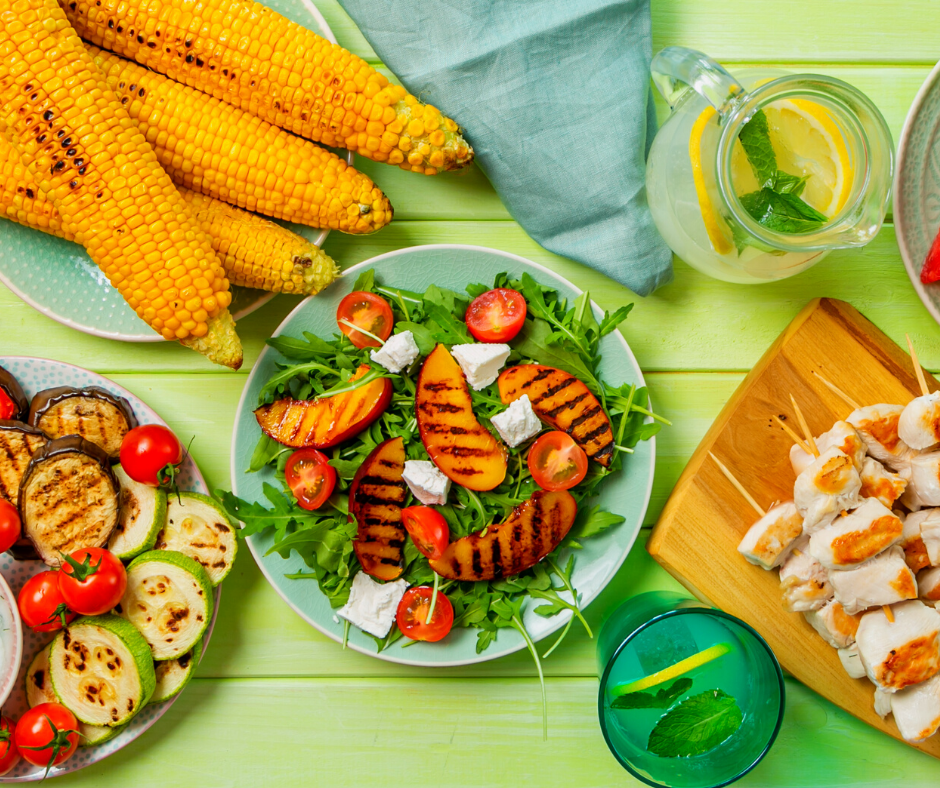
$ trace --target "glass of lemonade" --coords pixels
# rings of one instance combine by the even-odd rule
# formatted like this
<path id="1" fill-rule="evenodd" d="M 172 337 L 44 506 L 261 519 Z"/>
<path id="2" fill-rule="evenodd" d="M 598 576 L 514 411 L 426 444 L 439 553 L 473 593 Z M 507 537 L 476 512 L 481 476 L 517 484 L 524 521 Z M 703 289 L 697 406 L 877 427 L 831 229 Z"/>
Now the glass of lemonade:
<path id="1" fill-rule="evenodd" d="M 750 771 L 767 754 L 781 726 L 785 700 L 783 677 L 778 662 L 766 642 L 746 623 L 697 601 L 672 592 L 648 592 L 628 600 L 610 615 L 599 634 L 597 654 L 600 683 L 598 706 L 601 729 L 611 752 L 630 773 L 649 785 L 673 788 L 716 788 L 732 782 Z"/>
<path id="2" fill-rule="evenodd" d="M 706 55 L 680 47 L 668 47 L 654 57 L 651 68 L 653 80 L 673 111 L 653 141 L 647 163 L 647 193 L 654 222 L 673 251 L 690 265 L 711 276 L 731 282 L 756 283 L 789 277 L 819 262 L 831 249 L 861 246 L 873 239 L 883 223 L 892 184 L 894 153 L 890 132 L 880 112 L 865 95 L 841 80 L 814 74 L 791 75 L 781 71 L 745 69 L 733 76 Z"/>

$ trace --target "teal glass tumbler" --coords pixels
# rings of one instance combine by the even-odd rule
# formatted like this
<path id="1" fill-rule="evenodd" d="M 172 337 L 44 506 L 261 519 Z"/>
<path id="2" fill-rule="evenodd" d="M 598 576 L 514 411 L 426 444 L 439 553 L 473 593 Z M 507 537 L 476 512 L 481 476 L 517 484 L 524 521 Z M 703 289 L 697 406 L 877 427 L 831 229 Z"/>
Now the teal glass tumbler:
<path id="1" fill-rule="evenodd" d="M 599 681 L 598 710 L 601 729 L 610 751 L 627 771 L 648 785 L 667 788 L 721 788 L 748 773 L 769 751 L 781 726 L 785 704 L 783 673 L 771 649 L 759 634 L 739 619 L 691 598 L 672 592 L 648 592 L 627 600 L 608 616 L 600 631 L 596 650 Z M 691 687 L 674 702 L 711 690 L 720 690 L 734 698 L 742 713 L 741 726 L 719 745 L 702 754 L 679 757 L 664 757 L 648 751 L 650 732 L 667 712 L 666 708 L 611 709 L 617 688 L 670 668 L 686 659 L 689 668 L 673 675 L 665 674 L 661 683 L 645 688 L 651 694 L 670 687 L 680 676 L 691 680 Z M 707 649 L 718 655 L 696 665 Z"/>

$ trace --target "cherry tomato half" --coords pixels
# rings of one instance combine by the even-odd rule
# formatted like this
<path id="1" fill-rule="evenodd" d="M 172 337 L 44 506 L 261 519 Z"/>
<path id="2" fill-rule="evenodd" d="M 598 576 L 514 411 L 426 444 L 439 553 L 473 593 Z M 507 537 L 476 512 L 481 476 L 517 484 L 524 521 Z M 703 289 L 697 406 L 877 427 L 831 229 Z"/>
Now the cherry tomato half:
<path id="1" fill-rule="evenodd" d="M 405 636 L 413 640 L 436 642 L 445 637 L 451 630 L 454 619 L 454 612 L 451 602 L 444 593 L 438 591 L 434 612 L 430 622 L 426 622 L 433 592 L 432 586 L 410 587 L 402 598 L 397 609 L 396 621 L 399 628 Z"/>
<path id="2" fill-rule="evenodd" d="M 166 427 L 156 424 L 150 424 L 137 427 L 129 431 L 123 439 L 120 451 L 120 465 L 132 480 L 154 487 L 172 484 L 173 479 L 183 458 L 183 449 L 175 434 Z"/>
<path id="3" fill-rule="evenodd" d="M 15 722 L 9 717 L 3 715 L 0 719 L 0 776 L 7 774 L 19 762 L 21 757 L 15 741 Z"/>
<path id="4" fill-rule="evenodd" d="M 17 508 L 5 499 L 0 499 L 0 552 L 4 552 L 8 550 L 19 540 L 21 533 L 21 521 Z"/>
<path id="5" fill-rule="evenodd" d="M 465 320 L 471 334 L 480 342 L 497 343 L 504 343 L 513 339 L 522 329 L 527 313 L 527 305 L 524 297 L 517 291 L 505 288 L 499 288 L 485 292 L 473 300 L 467 310 Z"/>
<path id="6" fill-rule="evenodd" d="M 63 562 L 58 579 L 59 588 L 69 608 L 82 615 L 98 615 L 111 611 L 123 597 L 127 584 L 127 573 L 121 561 L 111 552 L 102 548 L 84 548 L 74 552 Z"/>
<path id="7" fill-rule="evenodd" d="M 79 742 L 78 723 L 74 715 L 63 706 L 57 703 L 42 703 L 26 711 L 17 722 L 14 735 L 16 743 L 22 757 L 28 762 L 41 767 L 49 767 L 60 764 L 72 756 Z"/>
<path id="8" fill-rule="evenodd" d="M 431 560 L 440 559 L 449 544 L 450 538 L 449 529 L 446 519 L 436 510 L 428 506 L 413 506 L 402 509 L 401 514 L 403 524 L 416 547 L 424 556 Z"/>
<path id="9" fill-rule="evenodd" d="M 530 449 L 528 456 L 528 466 L 534 480 L 543 489 L 553 491 L 571 489 L 584 479 L 588 466 L 587 454 L 568 434 L 558 431 L 553 431 L 544 434 L 537 439 Z"/>
<path id="10" fill-rule="evenodd" d="M 336 482 L 336 470 L 328 464 L 328 458 L 318 450 L 308 448 L 293 452 L 286 463 L 285 470 L 286 481 L 301 508 L 308 510 L 318 510 L 327 500 L 332 493 Z"/>
<path id="11" fill-rule="evenodd" d="M 379 347 L 381 343 L 355 329 L 357 326 L 385 341 L 391 334 L 394 321 L 392 311 L 388 303 L 381 297 L 372 293 L 357 291 L 349 294 L 342 299 L 337 310 L 337 320 L 339 328 L 358 348 L 371 347 Z M 353 326 L 346 324 L 351 322 Z"/>
<path id="12" fill-rule="evenodd" d="M 19 407 L 15 401 L 0 387 L 0 419 L 5 420 L 9 420 L 14 419 L 16 415 L 19 411 Z"/>
<path id="13" fill-rule="evenodd" d="M 74 619 L 76 614 L 68 609 L 59 587 L 59 572 L 48 570 L 39 573 L 28 580 L 21 589 L 17 598 L 18 607 L 23 624 L 38 632 L 52 632 L 63 628 L 63 616 L 66 624 Z"/>

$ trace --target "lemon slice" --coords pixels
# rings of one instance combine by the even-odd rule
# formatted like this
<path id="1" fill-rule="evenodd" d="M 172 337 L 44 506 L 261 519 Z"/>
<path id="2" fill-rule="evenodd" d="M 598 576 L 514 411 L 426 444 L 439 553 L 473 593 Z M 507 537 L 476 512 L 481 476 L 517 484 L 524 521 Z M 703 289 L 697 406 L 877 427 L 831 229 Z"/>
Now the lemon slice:
<path id="1" fill-rule="evenodd" d="M 805 99 L 778 100 L 764 108 L 779 170 L 809 179 L 800 197 L 831 219 L 844 207 L 850 194 L 854 179 L 854 173 L 849 152 L 842 134 L 831 115 L 821 104 Z"/>
<path id="2" fill-rule="evenodd" d="M 646 677 L 633 682 L 615 687 L 611 693 L 616 697 L 630 693 L 648 689 L 679 677 L 690 671 L 729 653 L 732 649 L 728 643 L 719 643 L 678 662 L 671 666 Z"/>
<path id="3" fill-rule="evenodd" d="M 715 209 L 709 194 L 709 190 L 702 164 L 702 138 L 707 125 L 717 112 L 709 105 L 698 117 L 693 125 L 689 142 L 689 152 L 695 189 L 708 238 L 714 250 L 720 255 L 729 254 L 734 248 L 729 229 Z"/>

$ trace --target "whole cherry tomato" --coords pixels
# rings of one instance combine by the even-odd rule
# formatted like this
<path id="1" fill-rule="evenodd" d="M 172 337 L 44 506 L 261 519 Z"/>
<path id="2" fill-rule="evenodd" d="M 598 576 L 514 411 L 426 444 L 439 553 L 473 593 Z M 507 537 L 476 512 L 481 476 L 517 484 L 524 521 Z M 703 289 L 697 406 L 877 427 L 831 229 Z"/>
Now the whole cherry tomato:
<path id="1" fill-rule="evenodd" d="M 480 342 L 503 343 L 510 341 L 521 331 L 527 314 L 527 305 L 524 297 L 517 291 L 506 288 L 498 288 L 483 293 L 472 301 L 466 312 L 465 321 L 471 334 Z"/>
<path id="2" fill-rule="evenodd" d="M 68 609 L 59 587 L 59 572 L 48 570 L 39 573 L 28 580 L 21 589 L 17 598 L 18 607 L 23 624 L 38 632 L 48 632 L 60 630 L 69 622 L 74 619 L 76 614 Z"/>
<path id="3" fill-rule="evenodd" d="M 336 471 L 329 463 L 329 458 L 316 449 L 307 448 L 293 452 L 286 463 L 285 470 L 286 483 L 290 488 L 300 507 L 306 510 L 317 510 L 324 504 L 332 493 L 336 482 Z"/>
<path id="4" fill-rule="evenodd" d="M 58 703 L 42 703 L 26 711 L 17 722 L 14 737 L 22 758 L 35 765 L 48 768 L 60 764 L 71 757 L 79 743 L 78 723 L 73 713 Z"/>
<path id="5" fill-rule="evenodd" d="M 384 341 L 391 335 L 394 320 L 392 311 L 388 303 L 380 296 L 367 292 L 355 291 L 343 298 L 337 310 L 337 320 L 340 331 L 348 337 L 357 348 L 378 347 L 382 344 L 356 328 L 360 328 Z"/>
<path id="6" fill-rule="evenodd" d="M 140 483 L 155 487 L 172 485 L 179 466 L 183 459 L 183 448 L 174 433 L 166 427 L 156 424 L 149 424 L 134 428 L 125 435 L 120 450 L 120 464 L 130 478 Z"/>
<path id="7" fill-rule="evenodd" d="M 528 456 L 528 466 L 534 480 L 543 489 L 553 491 L 570 489 L 582 481 L 588 469 L 588 460 L 585 452 L 568 434 L 558 431 L 553 431 L 541 435 L 530 448 Z"/>
<path id="8" fill-rule="evenodd" d="M 413 506 L 404 508 L 401 512 L 402 522 L 416 547 L 424 556 L 431 560 L 440 559 L 449 544 L 450 538 L 449 529 L 446 519 L 436 510 L 428 506 Z"/>
<path id="9" fill-rule="evenodd" d="M 447 636 L 453 626 L 454 614 L 452 604 L 444 593 L 438 592 L 434 610 L 430 623 L 427 620 L 434 588 L 426 586 L 408 588 L 397 607 L 396 622 L 402 633 L 409 639 L 436 642 Z"/>
<path id="10" fill-rule="evenodd" d="M 4 499 L 0 498 L 0 552 L 4 552 L 8 550 L 19 540 L 21 533 L 21 522 L 18 510 L 14 505 Z"/>
<path id="11" fill-rule="evenodd" d="M 16 745 L 14 732 L 15 724 L 11 718 L 6 716 L 0 716 L 0 776 L 7 774 L 19 762 L 21 757 L 18 749 Z"/>
<path id="12" fill-rule="evenodd" d="M 81 548 L 65 558 L 58 576 L 59 588 L 68 607 L 81 615 L 99 615 L 110 611 L 120 602 L 127 585 L 127 573 L 121 561 L 112 553 L 105 548 Z"/>

